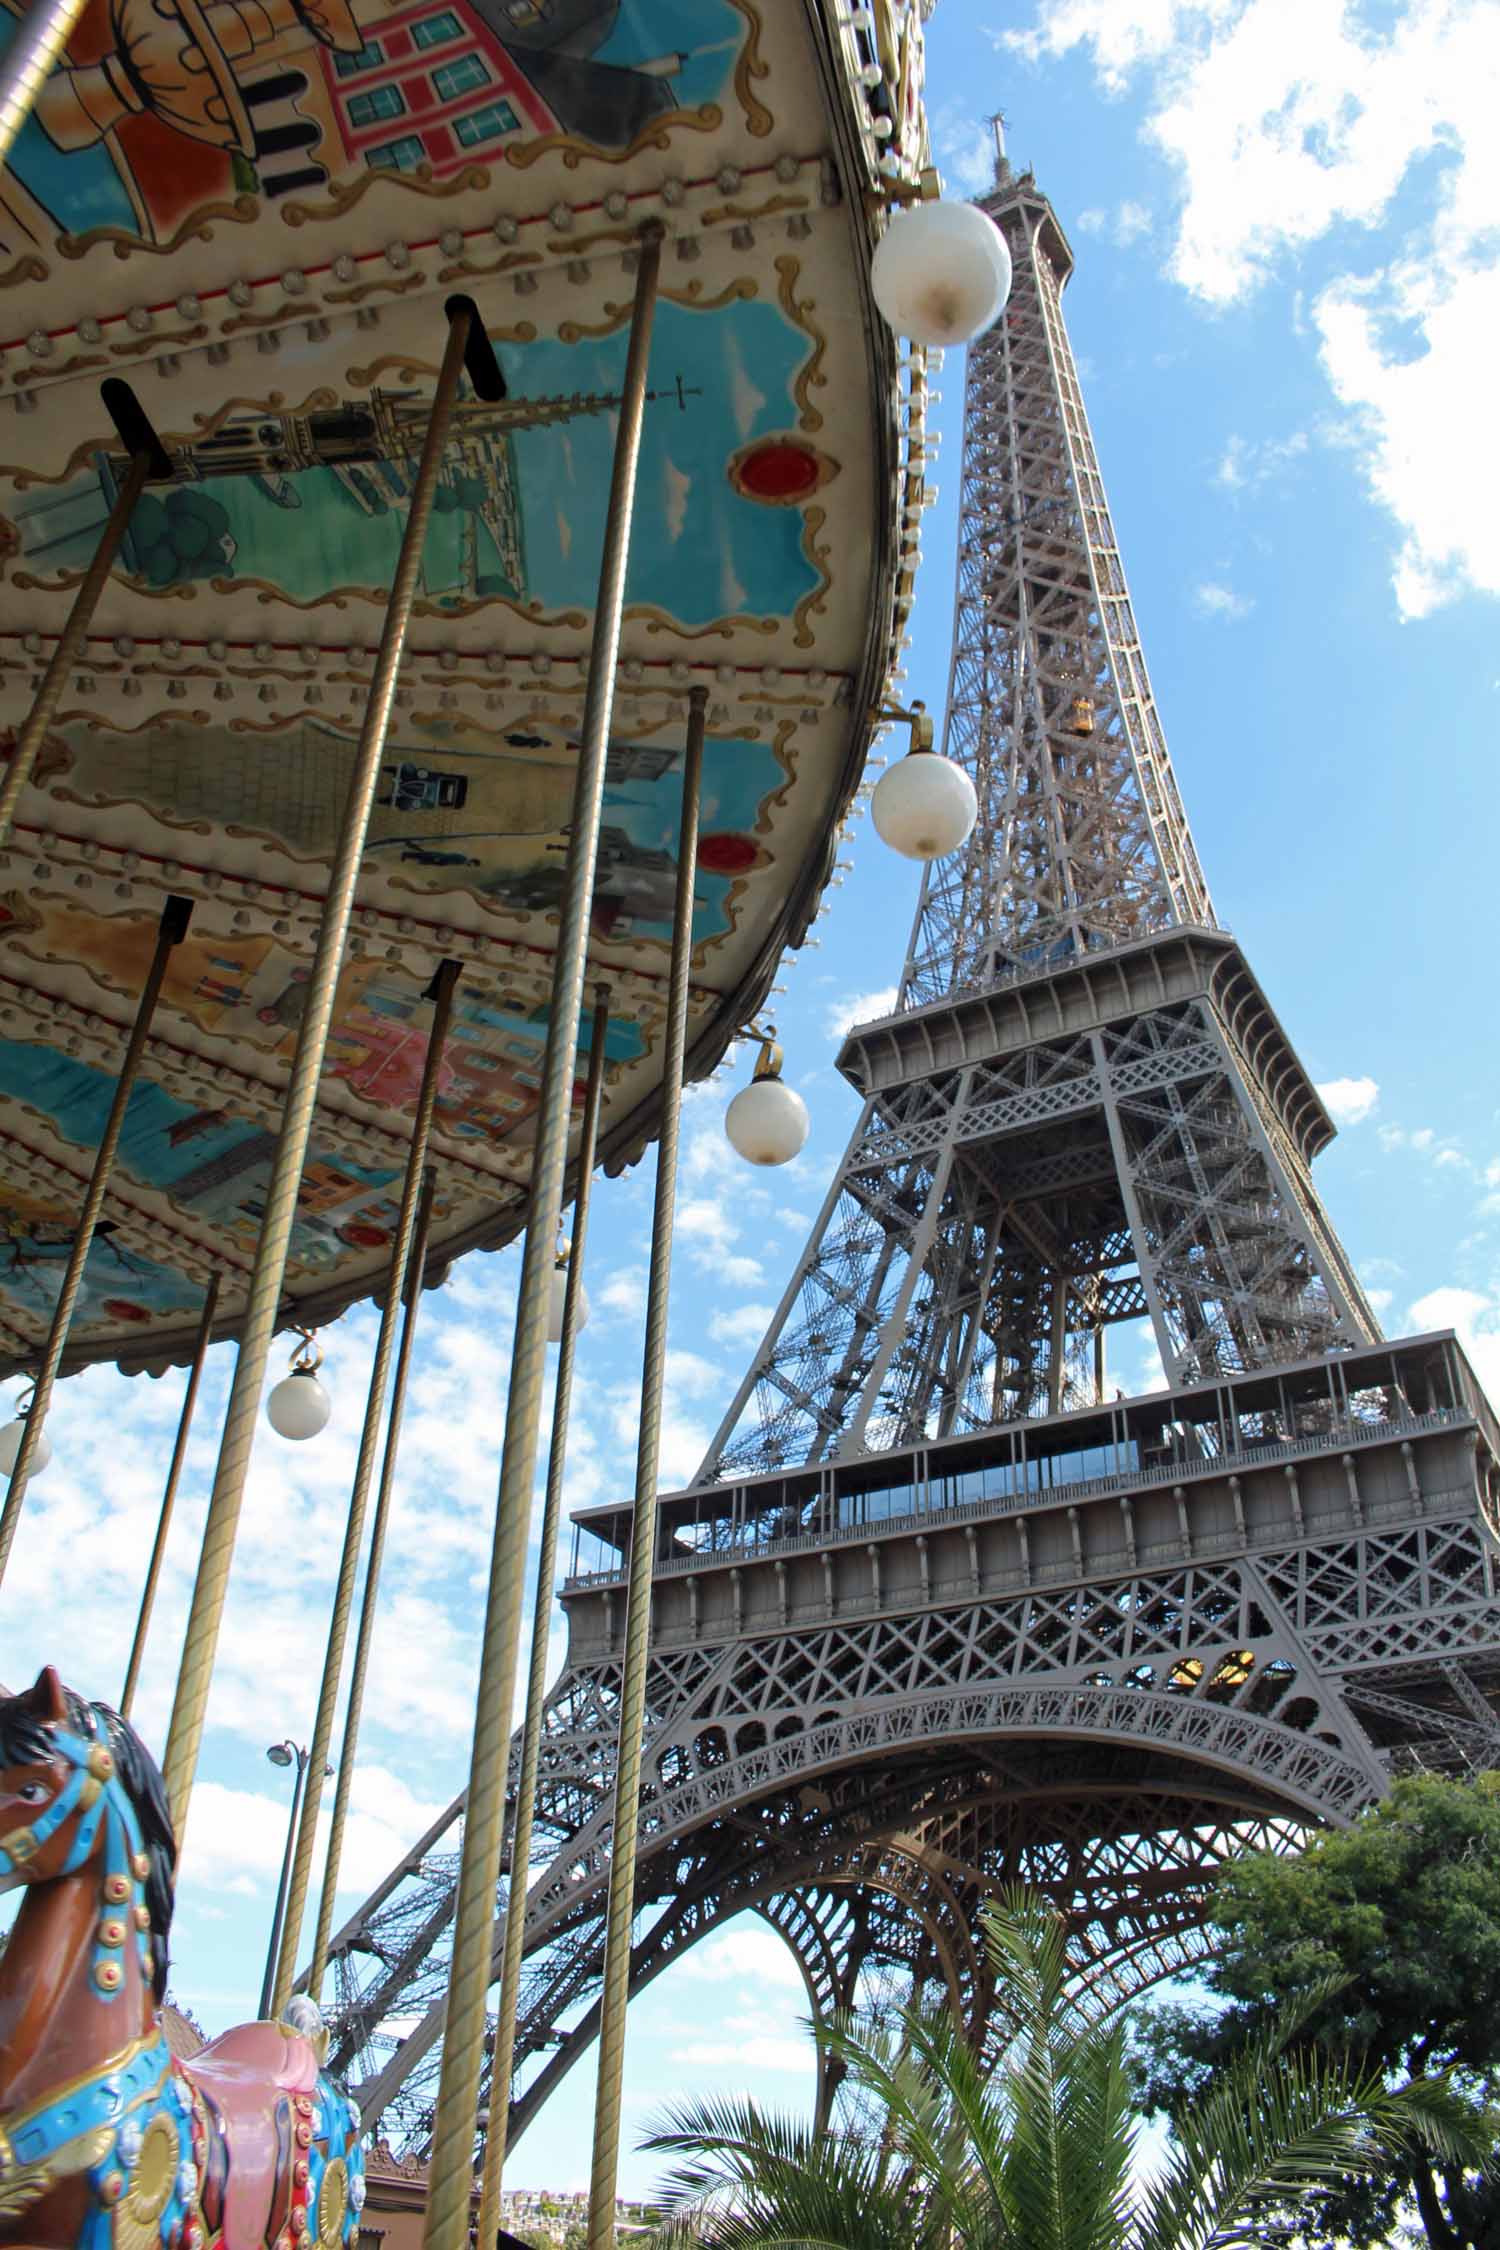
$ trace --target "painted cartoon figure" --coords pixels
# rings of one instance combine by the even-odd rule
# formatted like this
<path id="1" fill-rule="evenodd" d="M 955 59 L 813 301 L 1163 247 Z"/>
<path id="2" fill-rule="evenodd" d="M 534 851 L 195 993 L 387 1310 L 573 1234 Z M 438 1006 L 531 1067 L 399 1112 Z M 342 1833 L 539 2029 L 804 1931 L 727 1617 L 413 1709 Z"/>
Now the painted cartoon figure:
<path id="1" fill-rule="evenodd" d="M 326 2039 L 312 2002 L 290 2003 L 298 2024 L 243 2023 L 182 2062 L 169 2051 L 161 2025 L 176 1848 L 161 1777 L 136 1733 L 112 1711 L 67 1691 L 49 1666 L 26 1694 L 0 1698 L 0 1889 L 26 1885 L 26 1896 L 0 1960 L 0 2243 L 35 2250 L 328 2250 L 352 2250 L 365 2194 L 357 2112 L 319 2068 Z"/>

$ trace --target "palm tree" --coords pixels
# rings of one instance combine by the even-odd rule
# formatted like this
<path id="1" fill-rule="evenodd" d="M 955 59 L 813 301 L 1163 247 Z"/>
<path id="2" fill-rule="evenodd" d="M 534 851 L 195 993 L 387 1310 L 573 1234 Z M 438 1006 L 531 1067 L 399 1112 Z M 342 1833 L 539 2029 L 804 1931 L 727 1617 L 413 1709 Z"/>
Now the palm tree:
<path id="1" fill-rule="evenodd" d="M 704 2250 L 1232 2250 L 1291 2238 L 1288 2209 L 1300 2192 L 1387 2161 L 1392 2147 L 1422 2144 L 1470 2166 L 1489 2162 L 1472 2118 L 1438 2080 L 1424 2080 L 1394 2091 L 1364 2067 L 1289 2045 L 1329 1991 L 1320 1986 L 1216 2079 L 1206 2097 L 1175 2121 L 1174 2142 L 1158 2175 L 1142 2182 L 1133 2169 L 1140 2121 L 1133 2114 L 1124 2022 L 1089 2018 L 1070 1998 L 1064 1926 L 1044 1901 L 1019 1889 L 984 1911 L 984 1934 L 1002 1997 L 998 2063 L 981 2060 L 950 2010 L 901 2010 L 894 2029 L 845 2019 L 815 2031 L 821 2045 L 839 2057 L 878 2126 L 821 2133 L 743 2100 L 708 2101 L 671 2110 L 642 2145 L 680 2159 L 665 2181 L 663 2244 L 702 2245 Z"/>

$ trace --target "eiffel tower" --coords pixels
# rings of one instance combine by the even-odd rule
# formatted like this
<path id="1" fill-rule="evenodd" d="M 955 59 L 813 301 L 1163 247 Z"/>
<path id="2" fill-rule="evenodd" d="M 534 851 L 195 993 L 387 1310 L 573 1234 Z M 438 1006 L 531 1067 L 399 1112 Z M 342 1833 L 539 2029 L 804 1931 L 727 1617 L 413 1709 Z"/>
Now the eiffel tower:
<path id="1" fill-rule="evenodd" d="M 632 1985 L 638 1991 L 728 1916 L 752 1909 L 792 1947 L 815 2009 L 944 1991 L 982 2040 L 993 1996 L 974 1917 L 985 1894 L 1018 1877 L 1042 1887 L 1066 1916 L 1080 1992 L 1123 1998 L 1199 1957 L 1204 1888 L 1226 1856 L 1349 1819 L 1406 1762 L 1461 1769 L 1500 1758 L 1500 1610 L 1492 1529 L 1500 1520 L 1500 1426 L 1450 1333 L 1386 1343 L 1309 1177 L 1333 1125 L 1233 938 L 1215 917 L 1158 721 L 1060 306 L 1073 257 L 1048 200 L 1001 157 L 985 207 L 1007 234 L 1016 274 L 1007 312 L 968 352 L 955 638 L 944 747 L 975 779 L 979 819 L 966 848 L 926 872 L 895 1010 L 850 1032 L 837 1060 L 865 1106 L 801 1260 L 694 1485 L 661 1501 Z M 582 1511 L 567 1584 L 568 1656 L 547 1708 L 509 2121 L 513 2141 L 596 2035 L 630 1510 L 624 1503 Z M 357 2084 L 367 2122 L 420 2153 L 431 2130 L 461 1798 L 336 1936 L 335 2065 Z M 1132 1400 L 1108 1393 L 1107 1329 L 1149 1319 L 1170 1388 Z M 513 1873 L 499 1870 L 495 1961 Z"/>

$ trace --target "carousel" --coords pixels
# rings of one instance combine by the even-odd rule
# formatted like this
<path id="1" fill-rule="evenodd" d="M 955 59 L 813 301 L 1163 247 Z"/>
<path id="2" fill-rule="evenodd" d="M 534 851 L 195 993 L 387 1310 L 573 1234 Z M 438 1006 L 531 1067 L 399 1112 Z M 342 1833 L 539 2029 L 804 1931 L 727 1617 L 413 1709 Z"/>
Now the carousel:
<path id="1" fill-rule="evenodd" d="M 514 1685 L 521 1670 L 522 1577 L 549 1335 L 562 1346 L 551 1463 L 561 1463 L 590 1181 L 660 1143 L 636 1497 L 653 1507 L 680 1093 L 748 1033 L 761 1056 L 727 1123 L 750 1162 L 784 1161 L 807 1130 L 762 1011 L 780 958 L 816 913 L 877 727 L 905 723 L 912 751 L 882 782 L 876 824 L 915 858 L 953 848 L 974 810 L 903 691 L 901 656 L 928 493 L 925 411 L 932 354 L 996 317 L 1008 273 L 992 223 L 944 197 L 927 149 L 917 0 L 35 0 L 0 4 L 0 921 L 0 1368 L 29 1389 L 1 1443 L 0 1584 L 15 1541 L 47 1535 L 36 1501 L 55 1383 L 86 1363 L 192 1368 L 120 1715 L 45 1675 L 0 1705 L 0 1888 L 26 1887 L 0 1966 L 0 2241 L 40 2250 L 344 2250 L 363 2201 L 358 2115 L 323 2076 L 319 1985 L 344 1804 L 337 1797 L 323 1908 L 305 1930 L 323 1769 L 353 1636 L 352 1731 L 419 1296 L 460 1256 L 525 1235 L 509 1396 L 493 1431 L 499 1491 L 426 2241 L 463 2250 L 477 2177 L 499 2192 L 475 2122 Z M 161 2026 L 175 1851 L 186 1825 L 252 1445 L 322 1428 L 317 1331 L 366 1298 L 380 1322 L 270 2014 L 183 2059 Z M 238 1347 L 167 1740 L 144 1745 L 128 1715 L 204 1351 L 227 1337 Z M 620 1804 L 615 1997 L 607 1973 L 590 2243 L 612 2242 L 635 1807 Z M 640 1727 L 650 1562 L 633 1596 L 620 1760 Z M 559 1471 L 537 1610 L 545 1643 Z"/>

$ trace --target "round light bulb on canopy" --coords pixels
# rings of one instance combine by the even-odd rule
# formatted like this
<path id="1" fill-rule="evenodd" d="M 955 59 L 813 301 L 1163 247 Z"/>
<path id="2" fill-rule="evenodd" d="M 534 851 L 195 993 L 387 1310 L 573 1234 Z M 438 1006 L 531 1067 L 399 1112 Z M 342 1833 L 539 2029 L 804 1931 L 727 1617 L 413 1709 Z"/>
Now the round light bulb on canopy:
<path id="1" fill-rule="evenodd" d="M 302 1339 L 293 1355 L 290 1372 L 270 1391 L 266 1404 L 267 1417 L 276 1433 L 288 1441 L 301 1442 L 317 1436 L 326 1427 L 332 1411 L 331 1397 L 317 1376 L 323 1355 L 310 1332 L 302 1332 Z"/>
<path id="2" fill-rule="evenodd" d="M 734 1096 L 725 1114 L 725 1134 L 738 1154 L 748 1162 L 766 1167 L 785 1164 L 798 1154 L 807 1141 L 811 1122 L 805 1102 L 781 1078 L 782 1050 L 769 1035 L 755 1034 L 761 1041 L 761 1051 L 751 1084 Z"/>
<path id="3" fill-rule="evenodd" d="M 10 1477 L 18 1458 L 28 1416 L 24 1409 L 19 1411 L 13 1421 L 0 1430 L 0 1476 Z M 39 1432 L 30 1463 L 29 1476 L 34 1477 L 43 1472 L 52 1458 L 52 1445 L 44 1426 Z"/>
<path id="4" fill-rule="evenodd" d="M 871 818 L 882 840 L 901 855 L 925 863 L 953 852 L 967 840 L 977 820 L 977 797 L 971 777 L 963 767 L 929 749 L 916 746 L 882 774 L 870 801 Z"/>
<path id="5" fill-rule="evenodd" d="M 894 212 L 874 254 L 871 267 L 871 284 L 877 307 L 894 331 L 920 344 L 940 346 L 967 342 L 991 326 L 1005 305 L 1011 285 L 1012 264 L 1005 238 L 993 220 L 972 203 L 925 199 Z"/>
<path id="6" fill-rule="evenodd" d="M 560 1343 L 563 1332 L 570 1248 L 565 1242 L 560 1246 L 550 1283 L 547 1338 L 549 1343 Z M 575 1312 L 575 1333 L 586 1325 L 589 1317 L 589 1305 L 586 1290 L 580 1281 Z"/>

